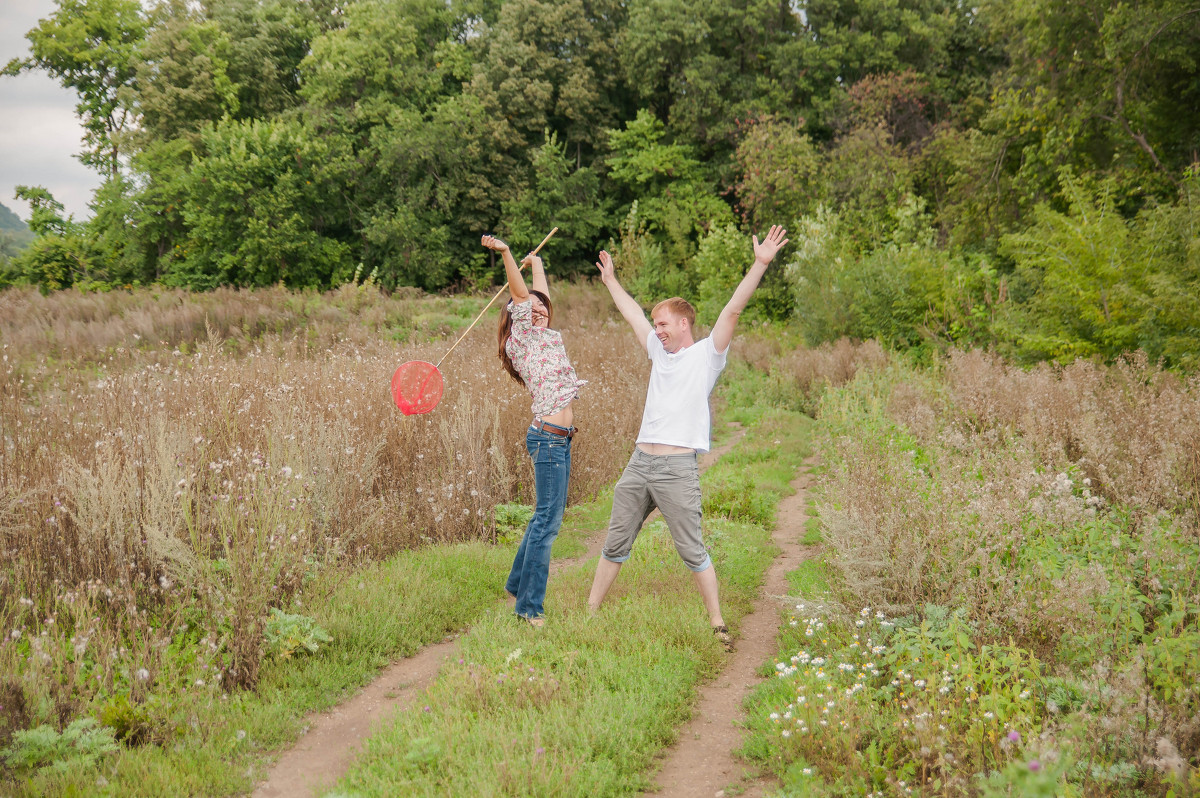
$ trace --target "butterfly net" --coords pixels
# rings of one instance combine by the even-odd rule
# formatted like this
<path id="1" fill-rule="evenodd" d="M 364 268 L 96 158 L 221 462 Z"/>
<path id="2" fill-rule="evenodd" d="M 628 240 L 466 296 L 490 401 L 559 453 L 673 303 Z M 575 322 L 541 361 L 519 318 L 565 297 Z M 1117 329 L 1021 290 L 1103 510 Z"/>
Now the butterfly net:
<path id="1" fill-rule="evenodd" d="M 440 371 L 431 363 L 423 361 L 410 361 L 401 365 L 395 372 L 391 381 L 391 390 L 396 406 L 406 415 L 428 413 L 436 407 L 443 393 L 443 380 Z"/>

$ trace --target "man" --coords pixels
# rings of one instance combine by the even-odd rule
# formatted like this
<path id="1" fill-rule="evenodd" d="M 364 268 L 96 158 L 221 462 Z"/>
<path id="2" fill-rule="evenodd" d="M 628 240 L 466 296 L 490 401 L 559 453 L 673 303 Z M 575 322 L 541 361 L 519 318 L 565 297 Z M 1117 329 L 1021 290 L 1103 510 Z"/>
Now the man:
<path id="1" fill-rule="evenodd" d="M 644 521 L 656 507 L 661 511 L 681 558 L 693 574 L 715 634 L 729 651 L 733 642 L 721 614 L 715 569 L 701 538 L 702 515 L 697 453 L 709 451 L 711 423 L 708 397 L 726 363 L 726 356 L 738 319 L 776 254 L 788 243 L 783 227 L 773 226 L 762 242 L 752 237 L 755 259 L 707 337 L 697 342 L 693 336 L 695 312 L 690 304 L 677 296 L 655 305 L 648 323 L 640 306 L 618 283 L 610 253 L 602 251 L 596 266 L 620 313 L 629 324 L 652 363 L 644 414 L 633 454 L 615 489 L 610 525 L 589 596 L 589 608 L 594 612 L 599 608 L 625 562 Z"/>

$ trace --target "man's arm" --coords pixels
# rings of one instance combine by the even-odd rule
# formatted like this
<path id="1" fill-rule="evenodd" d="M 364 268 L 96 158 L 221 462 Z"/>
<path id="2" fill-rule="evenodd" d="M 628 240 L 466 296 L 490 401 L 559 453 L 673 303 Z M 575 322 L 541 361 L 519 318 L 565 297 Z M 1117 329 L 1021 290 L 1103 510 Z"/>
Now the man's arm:
<path id="1" fill-rule="evenodd" d="M 653 328 L 639 305 L 616 280 L 613 261 L 610 254 L 606 251 L 600 251 L 599 256 L 600 261 L 596 264 L 600 271 L 601 280 L 608 289 L 618 310 L 633 330 L 641 347 L 645 350 L 648 336 Z"/>
<path id="2" fill-rule="evenodd" d="M 481 240 L 482 245 L 487 248 L 500 253 L 504 264 L 511 298 L 514 303 L 519 304 L 528 300 L 529 293 L 520 270 L 511 253 L 509 246 L 499 238 L 485 234 Z"/>
<path id="3" fill-rule="evenodd" d="M 724 353 L 730 345 L 737 322 L 766 270 L 778 252 L 789 242 L 785 237 L 786 231 L 782 226 L 774 225 L 761 243 L 756 236 L 752 236 L 755 259 L 720 315 L 710 334 L 715 350 L 719 353 Z"/>

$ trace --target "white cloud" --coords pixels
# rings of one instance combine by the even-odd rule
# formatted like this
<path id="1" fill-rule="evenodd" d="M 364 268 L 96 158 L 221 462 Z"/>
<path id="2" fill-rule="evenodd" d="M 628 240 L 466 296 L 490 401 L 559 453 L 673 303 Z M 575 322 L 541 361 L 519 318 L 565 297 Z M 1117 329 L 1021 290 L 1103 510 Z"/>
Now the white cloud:
<path id="1" fill-rule="evenodd" d="M 16 77 L 0 77 L 0 201 L 27 221 L 29 212 L 28 204 L 14 198 L 15 185 L 42 185 L 77 219 L 88 218 L 91 213 L 88 204 L 101 181 L 99 174 L 83 166 L 75 157 L 82 149 L 83 131 L 75 114 L 76 95 L 42 72 L 29 72 Z M 0 65 L 29 54 L 24 34 L 56 10 L 53 0 L 25 0 L 19 3 L 3 0 L 0 4 Z"/>

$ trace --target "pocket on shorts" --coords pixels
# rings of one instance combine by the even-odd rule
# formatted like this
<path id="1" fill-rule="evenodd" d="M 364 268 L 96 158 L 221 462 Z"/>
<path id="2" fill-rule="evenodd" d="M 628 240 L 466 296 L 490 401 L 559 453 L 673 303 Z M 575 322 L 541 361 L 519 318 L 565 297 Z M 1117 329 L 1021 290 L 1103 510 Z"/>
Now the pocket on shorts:
<path id="1" fill-rule="evenodd" d="M 683 479 L 698 479 L 699 470 L 697 460 L 693 458 L 685 458 L 681 457 L 671 463 L 669 467 L 669 472 L 672 477 Z"/>

